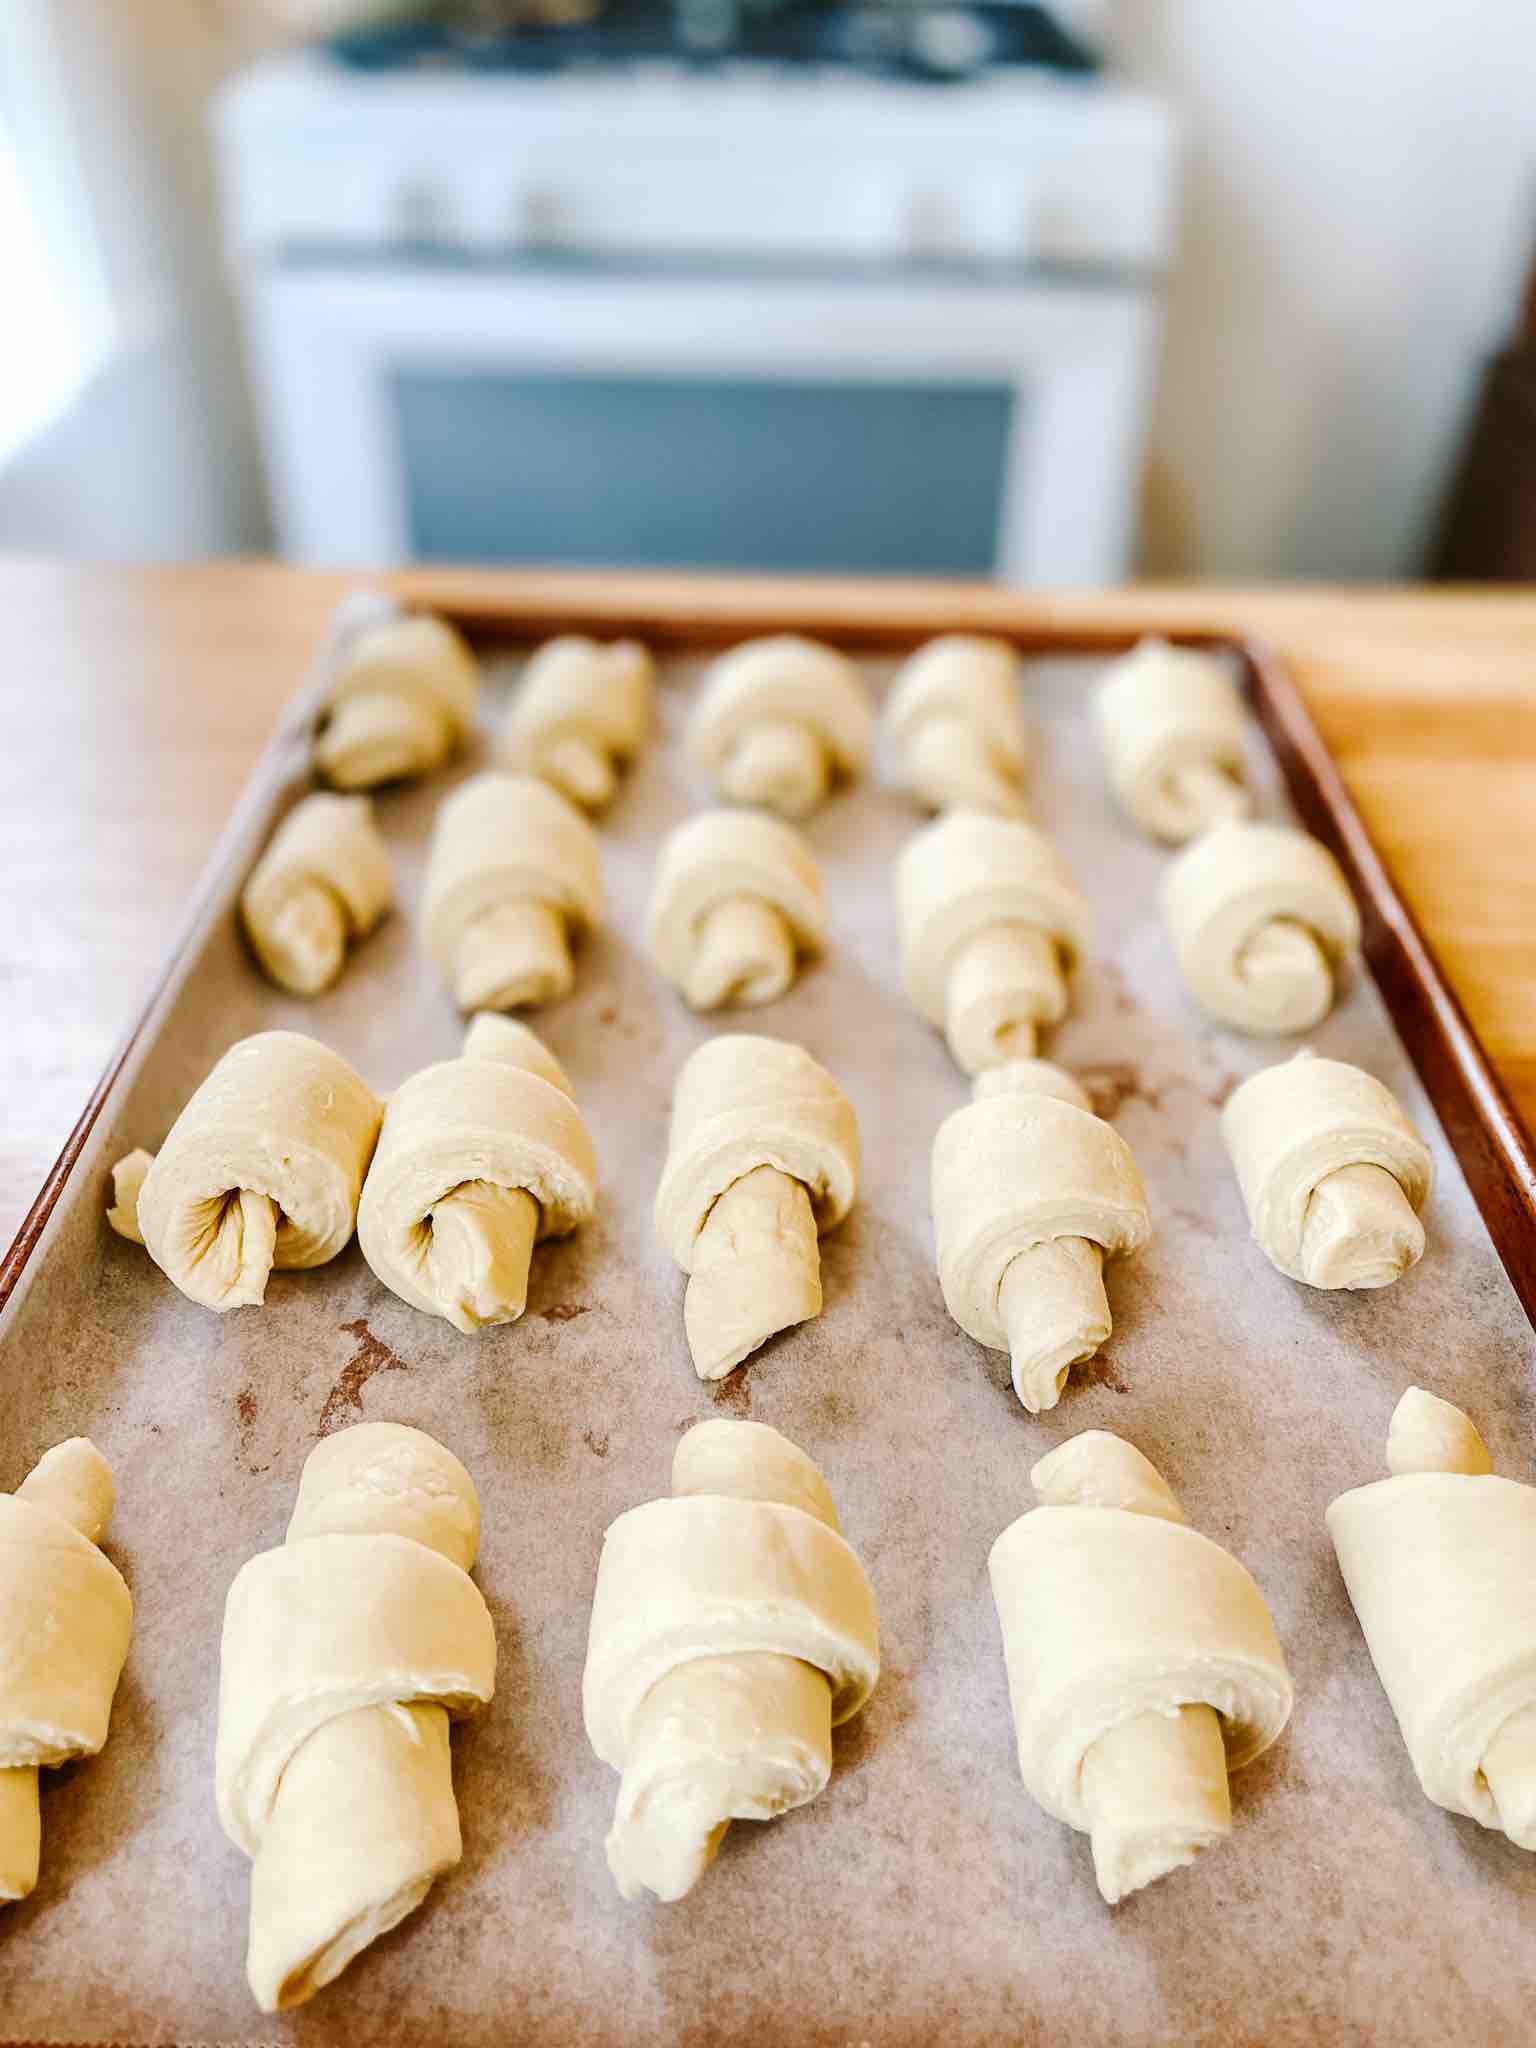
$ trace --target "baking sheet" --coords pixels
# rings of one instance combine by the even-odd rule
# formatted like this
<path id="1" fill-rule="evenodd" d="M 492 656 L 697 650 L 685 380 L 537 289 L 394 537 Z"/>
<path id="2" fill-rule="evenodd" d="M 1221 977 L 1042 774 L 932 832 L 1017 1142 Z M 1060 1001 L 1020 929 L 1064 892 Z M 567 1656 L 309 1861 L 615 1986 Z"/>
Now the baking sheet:
<path id="1" fill-rule="evenodd" d="M 1050 1415 L 1032 1420 L 1011 1395 L 1005 1356 L 972 1345 L 945 1315 L 932 1265 L 926 1172 L 932 1130 L 968 1089 L 900 992 L 889 880 L 915 814 L 873 783 L 834 800 L 809 825 L 832 903 L 835 950 L 779 1004 L 695 1020 L 638 951 L 649 872 L 662 834 L 696 802 L 677 747 L 694 664 L 670 664 L 663 728 L 602 827 L 611 926 L 586 949 L 573 998 L 534 1019 L 568 1070 L 597 1144 L 604 1188 L 595 1226 L 536 1255 L 524 1321 L 475 1340 L 415 1313 L 375 1282 L 355 1247 L 319 1274 L 274 1274 L 266 1310 L 218 1318 L 187 1302 L 101 1220 L 109 1162 L 135 1143 L 157 1144 L 186 1095 L 232 1039 L 281 1024 L 333 1043 L 381 1089 L 458 1047 L 462 1027 L 412 940 L 427 828 L 454 776 L 379 801 L 404 905 L 318 1001 L 291 1001 L 259 979 L 233 931 L 233 871 L 205 941 L 104 1114 L 0 1329 L 0 1486 L 63 1435 L 89 1432 L 115 1465 L 120 1495 L 109 1548 L 135 1590 L 136 1632 L 103 1756 L 45 1777 L 43 1878 L 31 1900 L 0 1915 L 0 2031 L 50 2041 L 686 2043 L 853 2044 L 1525 2038 L 1536 1977 L 1536 1860 L 1423 1800 L 1342 1591 L 1320 1517 L 1334 1492 L 1382 1473 L 1386 1418 L 1413 1380 L 1468 1407 L 1509 1475 L 1530 1477 L 1532 1335 L 1373 987 L 1361 977 L 1311 1043 L 1380 1073 L 1432 1140 L 1439 1177 L 1423 1265 L 1385 1294 L 1329 1298 L 1284 1281 L 1251 1245 L 1216 1123 L 1234 1081 L 1283 1052 L 1212 1030 L 1184 1001 L 1154 904 L 1163 855 L 1113 814 L 1084 714 L 1093 661 L 1032 662 L 1027 687 L 1043 733 L 1034 802 L 1093 902 L 1098 943 L 1049 1052 L 1078 1071 L 1137 1152 L 1158 1232 L 1142 1259 L 1110 1270 L 1115 1336 Z M 441 1437 L 471 1468 L 485 1509 L 479 1578 L 496 1620 L 502 1664 L 493 1708 L 454 1736 L 465 1858 L 417 1914 L 296 2015 L 257 2014 L 243 1978 L 247 1863 L 219 1832 L 211 1798 L 217 1654 L 224 1590 L 246 1557 L 281 1540 L 303 1457 L 318 1435 L 362 1418 L 411 1421 Z M 885 1671 L 869 1709 L 837 1737 L 835 1778 L 814 1805 L 765 1827 L 739 1823 L 696 1894 L 670 1908 L 619 1901 L 601 1852 L 617 1780 L 588 1751 L 579 1714 L 587 1610 L 603 1528 L 621 1510 L 665 1491 L 676 1434 L 716 1413 L 772 1421 L 817 1457 L 881 1599 Z M 1296 1717 L 1277 1747 L 1234 1779 L 1234 1837 L 1114 1912 L 1096 1896 L 1087 1842 L 1039 1813 L 1020 1786 L 985 1557 L 995 1534 L 1030 1503 L 1029 1466 L 1050 1447 L 1094 1425 L 1125 1433 L 1159 1464 L 1196 1524 L 1244 1558 L 1269 1596 L 1297 1685 Z M 720 1027 L 796 1037 L 839 1076 L 860 1113 L 866 1163 L 861 1204 L 824 1246 L 825 1312 L 714 1389 L 695 1380 L 682 1334 L 680 1277 L 650 1236 L 672 1079 L 691 1047 Z M 1285 810 L 1271 766 L 1255 753 L 1267 813 Z M 485 713 L 499 714 L 508 670 L 496 667 Z"/>

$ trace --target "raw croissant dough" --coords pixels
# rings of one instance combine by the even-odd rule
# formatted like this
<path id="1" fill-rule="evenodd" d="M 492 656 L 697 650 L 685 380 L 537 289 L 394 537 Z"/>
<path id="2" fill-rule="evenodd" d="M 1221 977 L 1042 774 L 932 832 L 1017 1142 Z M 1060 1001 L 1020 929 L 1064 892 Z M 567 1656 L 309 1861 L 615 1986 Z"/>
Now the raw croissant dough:
<path id="1" fill-rule="evenodd" d="M 531 1253 L 535 1241 L 566 1234 L 591 1218 L 596 1203 L 596 1166 L 591 1142 L 562 1071 L 531 1033 L 505 1019 L 485 1015 L 472 1022 L 462 1058 L 432 1065 L 404 1082 L 391 1097 L 358 1212 L 358 1241 L 373 1272 L 403 1300 L 467 1333 L 519 1319 L 525 1307 Z"/>
<path id="2" fill-rule="evenodd" d="M 1114 1434 L 1090 1430 L 1068 1441 L 1037 1464 L 1030 1478 L 1042 1505 L 1015 1521 L 992 1546 L 989 1572 L 1001 1627 L 1022 1777 L 1031 1795 L 1052 1816 L 1090 1835 L 1098 1888 L 1111 1904 L 1184 1864 L 1231 1832 L 1228 1774 L 1267 1750 L 1290 1719 L 1292 1686 L 1263 1594 L 1241 1563 L 1192 1528 L 1155 1466 Z"/>
<path id="3" fill-rule="evenodd" d="M 123 1578 L 97 1547 L 113 1508 L 112 1470 L 88 1439 L 74 1437 L 47 1452 L 13 1495 L 0 1495 L 0 1904 L 29 1896 L 38 1878 L 41 1842 L 38 1770 L 96 1754 L 106 1741 L 115 1689 L 129 1646 L 133 1605 Z"/>
<path id="4" fill-rule="evenodd" d="M 1419 1216 L 1432 1184 L 1432 1156 L 1389 1090 L 1371 1075 L 1353 1066 L 1301 1051 L 1291 1060 L 1253 1075 L 1232 1094 L 1222 1114 L 1222 1131 L 1242 1190 L 1254 1237 L 1279 1271 L 1319 1289 L 1372 1289 L 1390 1284 L 1421 1258 L 1426 1237 Z"/>
<path id="5" fill-rule="evenodd" d="M 622 1776 L 606 1858 L 622 1895 L 674 1901 L 691 1890 L 715 1855 L 731 1819 L 768 1819 L 817 1797 L 831 1773 L 831 1729 L 856 1713 L 874 1689 L 879 1670 L 878 1611 L 860 1561 L 844 1540 L 822 1474 L 806 1454 L 765 1424 L 718 1420 L 699 1424 L 678 1442 L 671 1495 L 622 1514 L 606 1532 L 594 1596 L 583 1690 L 585 1726 L 594 1750 Z"/>
<path id="6" fill-rule="evenodd" d="M 632 759 L 644 742 L 651 715 L 653 665 L 646 647 L 629 639 L 604 644 L 572 634 L 545 642 L 528 662 L 500 737 L 499 754 L 508 769 L 544 778 L 568 800 L 588 811 L 599 811 L 611 801 L 617 787 L 617 767 Z"/>
<path id="7" fill-rule="evenodd" d="M 345 607 L 331 651 L 334 673 L 315 738 L 315 761 L 320 774 L 338 789 L 355 790 L 433 772 L 458 749 L 475 719 L 480 677 L 474 657 L 458 633 L 440 618 L 404 614 L 392 601 L 372 592 L 361 592 Z"/>
<path id="8" fill-rule="evenodd" d="M 1244 782 L 1246 720 L 1242 702 L 1226 661 L 1219 656 L 1148 639 L 1111 667 L 1095 698 L 1095 718 L 1111 782 L 1123 810 L 1147 833 L 1166 842 L 1181 843 L 1216 824 L 1245 816 L 1251 804 Z"/>
<path id="9" fill-rule="evenodd" d="M 1013 1386 L 1024 1407 L 1034 1414 L 1056 1405 L 1073 1364 L 1090 1359 L 1111 1333 L 1112 1322 L 1102 1277 L 1104 1259 L 1138 1251 L 1149 1240 L 1150 1220 L 1145 1191 L 1130 1148 L 1113 1128 L 1090 1112 L 1087 1098 L 1070 1075 L 1044 1061 L 1018 1061 L 978 1078 L 975 1101 L 950 1114 L 935 1136 L 932 1155 L 932 1204 L 941 1288 L 951 1316 L 978 1343 L 1011 1352 Z"/>
<path id="10" fill-rule="evenodd" d="M 1236 1030 L 1256 1035 L 1284 1035 L 1312 1029 L 1333 1007 L 1337 967 L 1359 950 L 1359 915 L 1343 874 L 1327 849 L 1299 829 L 1268 823 L 1220 824 L 1189 845 L 1168 867 L 1162 883 L 1163 910 L 1184 978 L 1197 1001 L 1215 1018 Z"/>
<path id="11" fill-rule="evenodd" d="M 1067 1008 L 1066 972 L 1088 944 L 1088 910 L 1058 853 L 1045 836 L 1021 821 L 955 812 L 922 829 L 908 844 L 897 862 L 896 893 L 904 983 L 916 1008 L 931 1025 L 943 1031 L 956 1062 L 971 1075 L 1004 1061 L 1033 1056 L 1039 1026 L 1059 1021 Z"/>
<path id="12" fill-rule="evenodd" d="M 819 955 L 826 942 L 826 908 L 819 871 L 809 845 L 794 827 L 768 814 L 738 809 L 703 812 L 680 825 L 665 842 L 657 865 L 647 917 L 647 946 L 661 971 L 694 1010 L 766 1003 L 782 995 L 794 981 L 800 958 Z"/>
<path id="13" fill-rule="evenodd" d="M 469 1474 L 445 1448 L 417 1429 L 367 1422 L 322 1440 L 307 1458 L 285 1544 L 249 1560 L 230 1585 L 222 1635 L 216 1770 L 218 1816 L 229 1839 L 253 1859 L 247 1975 L 264 2012 L 301 2004 L 421 1903 L 435 1878 L 459 1862 L 461 1849 L 447 1726 L 491 1699 L 497 1648 L 491 1616 L 469 1574 L 479 1545 L 479 1503 Z"/>
<path id="14" fill-rule="evenodd" d="M 836 779 L 856 779 L 866 767 L 871 742 L 872 710 L 857 666 L 830 648 L 803 637 L 784 635 L 744 642 L 713 663 L 707 673 L 688 729 L 688 752 L 696 768 L 727 803 L 765 807 L 793 820 L 814 811 Z"/>
<path id="15" fill-rule="evenodd" d="M 604 896 L 597 839 L 587 819 L 548 784 L 537 778 L 489 772 L 466 781 L 439 807 L 429 853 L 423 904 L 425 946 L 462 1010 L 501 1009 L 548 1003 L 567 994 L 574 980 L 569 941 L 600 923 Z"/>
<path id="16" fill-rule="evenodd" d="M 386 850 L 375 826 L 369 798 L 321 793 L 310 794 L 288 815 L 252 871 L 240 898 L 245 932 L 265 972 L 279 986 L 295 994 L 312 995 L 333 983 L 341 972 L 347 944 L 370 933 L 394 902 L 394 884 Z"/>
<path id="17" fill-rule="evenodd" d="M 691 1354 L 700 1378 L 720 1379 L 775 1333 L 821 1313 L 819 1237 L 846 1217 L 857 1192 L 860 1159 L 857 1123 L 851 1106 L 831 1075 L 797 1044 L 744 1034 L 719 1036 L 698 1047 L 681 1070 L 675 1091 L 668 1155 L 654 1206 L 658 1238 L 689 1278 L 683 1313 Z"/>
<path id="18" fill-rule="evenodd" d="M 335 1257 L 352 1238 L 362 1186 L 380 1129 L 382 1105 L 344 1059 L 317 1042 L 294 1032 L 267 1032 L 239 1041 L 227 1051 L 186 1105 L 141 1180 L 133 1219 L 152 1258 L 185 1295 L 218 1311 L 262 1303 L 270 1270 L 316 1267 Z M 127 1201 L 142 1153 L 135 1153 L 113 1170 L 117 1196 L 112 1225 L 127 1236 Z"/>
<path id="19" fill-rule="evenodd" d="M 899 780 L 930 811 L 965 809 L 1006 816 L 1023 816 L 1026 806 L 1021 785 L 1030 755 L 1029 733 L 1019 695 L 1019 660 L 1006 641 L 985 637 L 952 634 L 927 642 L 898 671 L 885 705 L 884 722 L 896 754 Z"/>
<path id="20" fill-rule="evenodd" d="M 1536 1487 L 1494 1476 L 1483 1440 L 1460 1409 L 1412 1386 L 1392 1416 L 1387 1449 L 1392 1477 L 1346 1492 L 1330 1503 L 1326 1518 L 1346 1586 L 1423 1791 L 1437 1805 L 1504 1834 L 1519 1847 L 1536 1850 Z"/>

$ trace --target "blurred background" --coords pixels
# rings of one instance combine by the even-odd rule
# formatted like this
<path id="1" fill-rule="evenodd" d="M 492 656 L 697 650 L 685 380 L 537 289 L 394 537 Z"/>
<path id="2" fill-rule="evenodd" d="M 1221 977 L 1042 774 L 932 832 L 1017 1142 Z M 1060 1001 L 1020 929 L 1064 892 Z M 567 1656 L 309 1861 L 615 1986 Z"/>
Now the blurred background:
<path id="1" fill-rule="evenodd" d="M 360 565 L 431 559 L 987 574 L 1022 583 L 1094 583 L 1136 574 L 1341 579 L 1536 575 L 1536 9 L 1529 0 L 1244 0 L 802 6 L 783 0 L 476 0 L 417 7 L 331 0 L 4 0 L 0 8 L 0 548 L 85 558 L 178 559 L 272 550 L 299 562 Z"/>

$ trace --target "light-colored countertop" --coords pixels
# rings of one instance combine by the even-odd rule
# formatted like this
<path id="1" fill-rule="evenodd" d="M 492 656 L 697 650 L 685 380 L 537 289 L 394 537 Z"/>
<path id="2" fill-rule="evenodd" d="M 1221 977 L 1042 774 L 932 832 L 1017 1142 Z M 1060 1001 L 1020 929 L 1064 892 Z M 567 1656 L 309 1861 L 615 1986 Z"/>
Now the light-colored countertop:
<path id="1" fill-rule="evenodd" d="M 0 1249 L 8 1242 L 113 1047 L 133 1019 L 210 849 L 284 702 L 297 686 L 345 578 L 260 563 L 135 570 L 0 561 L 0 1044 L 5 1110 L 0 1122 Z M 1051 614 L 1075 623 L 1259 632 L 1286 654 L 1366 820 L 1528 1126 L 1536 1130 L 1536 595 L 1436 591 L 1258 590 L 1136 587 L 1101 596 L 1051 600 Z M 570 589 L 613 593 L 616 614 L 633 579 L 565 578 Z M 902 612 L 910 585 L 889 592 L 890 618 Z M 490 578 L 450 579 L 482 597 Z M 978 601 L 951 585 L 945 599 Z"/>

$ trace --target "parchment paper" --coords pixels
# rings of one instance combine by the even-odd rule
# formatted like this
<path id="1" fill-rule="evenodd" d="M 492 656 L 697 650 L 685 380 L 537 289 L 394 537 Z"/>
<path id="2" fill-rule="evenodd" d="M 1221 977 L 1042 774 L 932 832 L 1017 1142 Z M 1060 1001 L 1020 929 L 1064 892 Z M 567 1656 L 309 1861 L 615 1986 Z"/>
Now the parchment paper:
<path id="1" fill-rule="evenodd" d="M 1326 1297 L 1282 1279 L 1251 1243 L 1216 1121 L 1233 1081 L 1287 1051 L 1213 1031 L 1183 999 L 1154 904 L 1161 854 L 1112 812 L 1084 713 L 1091 662 L 1030 668 L 1042 740 L 1035 801 L 1094 904 L 1098 943 L 1049 1052 L 1080 1072 L 1137 1152 L 1155 1208 L 1154 1247 L 1109 1276 L 1115 1336 L 1050 1415 L 1032 1421 L 1009 1390 L 1006 1358 L 973 1345 L 946 1317 L 932 1265 L 927 1161 L 934 1128 L 968 1090 L 900 992 L 889 880 L 915 813 L 874 783 L 835 799 L 810 825 L 832 902 L 835 951 L 786 998 L 763 1011 L 694 1020 L 638 952 L 642 908 L 659 839 L 694 801 L 677 747 L 689 677 L 665 691 L 664 727 L 602 828 L 612 924 L 585 952 L 574 997 L 535 1020 L 569 1071 L 598 1146 L 604 1191 L 596 1226 L 536 1255 L 526 1318 L 475 1340 L 414 1312 L 375 1282 L 355 1248 L 320 1273 L 273 1276 L 266 1308 L 217 1317 L 186 1301 L 102 1220 L 108 1163 L 131 1144 L 154 1145 L 215 1056 L 242 1033 L 285 1024 L 332 1042 L 381 1088 L 459 1046 L 461 1025 L 413 941 L 426 829 L 450 778 L 381 799 L 405 908 L 356 954 L 339 988 L 309 1004 L 281 998 L 244 957 L 226 905 L 149 1051 L 111 1108 L 2 1332 L 0 1486 L 63 1435 L 91 1433 L 115 1465 L 120 1503 L 109 1546 L 136 1594 L 136 1633 L 103 1756 L 45 1777 L 43 1878 L 33 1898 L 0 1916 L 0 2033 L 51 2040 L 536 2043 L 834 2044 L 1529 2039 L 1536 1982 L 1536 1860 L 1423 1800 L 1341 1587 L 1321 1516 L 1336 1491 L 1381 1474 L 1387 1416 L 1413 1380 L 1467 1406 L 1505 1473 L 1530 1478 L 1532 1336 L 1371 985 L 1360 980 L 1312 1043 L 1379 1072 L 1434 1141 L 1439 1175 L 1424 1264 L 1383 1294 Z M 281 1540 L 302 1460 L 319 1434 L 367 1417 L 408 1420 L 442 1437 L 477 1477 L 485 1515 L 479 1578 L 497 1621 L 501 1662 L 495 1705 L 454 1737 L 466 1856 L 415 1915 L 297 2015 L 262 2019 L 243 1980 L 248 1865 L 217 1828 L 211 1787 L 218 1644 L 225 1588 L 246 1557 Z M 588 1605 L 603 1528 L 621 1510 L 665 1491 L 677 1433 L 718 1413 L 772 1421 L 818 1458 L 882 1602 L 885 1671 L 870 1708 L 838 1737 L 834 1781 L 814 1805 L 768 1826 L 740 1824 L 696 1894 L 673 1907 L 622 1904 L 601 1852 L 617 1780 L 588 1751 L 579 1706 Z M 1086 1841 L 1039 1813 L 1021 1788 L 985 1558 L 994 1536 L 1031 1503 L 1027 1471 L 1042 1452 L 1090 1425 L 1124 1432 L 1159 1464 L 1196 1524 L 1244 1558 L 1270 1598 L 1296 1681 L 1296 1718 L 1276 1748 L 1235 1779 L 1232 1840 L 1113 1912 L 1097 1898 Z M 866 1156 L 862 1202 L 824 1248 L 826 1310 L 713 1390 L 695 1379 L 681 1332 L 681 1277 L 652 1241 L 650 1215 L 675 1070 L 707 1032 L 736 1026 L 799 1038 L 842 1079 L 860 1114 Z M 1271 772 L 1255 759 L 1269 813 L 1282 810 Z"/>

